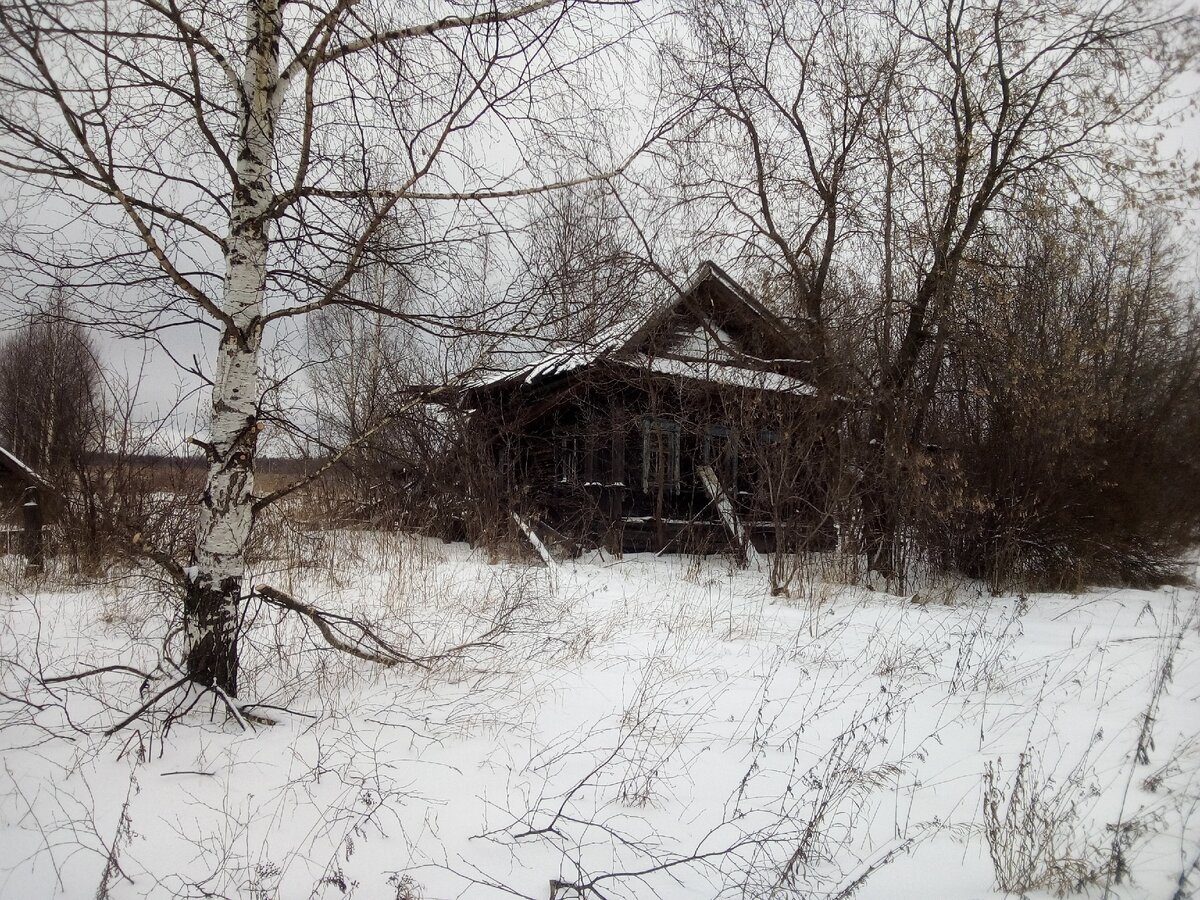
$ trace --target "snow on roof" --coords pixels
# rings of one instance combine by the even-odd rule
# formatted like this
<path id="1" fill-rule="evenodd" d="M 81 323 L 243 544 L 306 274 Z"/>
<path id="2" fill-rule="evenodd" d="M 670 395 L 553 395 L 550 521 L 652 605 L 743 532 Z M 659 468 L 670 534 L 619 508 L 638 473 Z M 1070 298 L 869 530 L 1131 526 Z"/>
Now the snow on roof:
<path id="1" fill-rule="evenodd" d="M 764 308 L 722 269 L 709 260 L 698 267 L 683 286 L 671 296 L 669 302 L 658 304 L 641 316 L 609 327 L 588 341 L 550 349 L 537 361 L 518 368 L 491 372 L 477 376 L 466 383 L 469 389 L 504 383 L 532 385 L 550 378 L 585 368 L 600 359 L 617 353 L 623 349 L 657 317 L 674 308 L 680 300 L 694 292 L 701 284 L 710 279 L 717 281 L 745 302 L 746 306 L 761 317 L 766 315 Z M 785 379 L 812 391 L 812 387 L 796 379 Z M 740 370 L 748 373 L 755 370 Z"/>
<path id="2" fill-rule="evenodd" d="M 804 396 L 815 396 L 818 392 L 812 385 L 800 379 L 774 372 L 751 369 L 722 363 L 677 359 L 669 357 L 653 357 L 639 353 L 626 357 L 618 358 L 613 361 L 626 366 L 691 380 Z"/>
<path id="3" fill-rule="evenodd" d="M 0 446 L 0 461 L 5 462 L 12 468 L 28 476 L 31 480 L 43 485 L 46 484 L 45 480 L 26 464 L 2 446 Z"/>
<path id="4" fill-rule="evenodd" d="M 501 370 L 480 375 L 468 381 L 468 387 L 482 387 L 492 384 L 506 382 L 532 384 L 588 366 L 603 356 L 616 352 L 626 345 L 649 320 L 650 314 L 630 322 L 622 322 L 603 330 L 590 340 L 550 349 L 537 361 L 515 369 Z"/>

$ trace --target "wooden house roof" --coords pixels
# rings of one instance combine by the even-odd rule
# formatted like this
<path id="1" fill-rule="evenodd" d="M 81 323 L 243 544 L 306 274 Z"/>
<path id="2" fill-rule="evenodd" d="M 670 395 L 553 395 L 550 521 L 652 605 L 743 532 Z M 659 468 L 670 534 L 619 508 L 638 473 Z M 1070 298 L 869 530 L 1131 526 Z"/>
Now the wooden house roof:
<path id="1" fill-rule="evenodd" d="M 4 447 L 0 445 L 0 472 L 5 472 L 31 484 L 46 486 L 47 482 L 31 468 Z"/>
<path id="2" fill-rule="evenodd" d="M 587 341 L 556 346 L 526 366 L 480 375 L 465 387 L 468 392 L 539 386 L 603 362 L 679 378 L 806 395 L 815 394 L 815 390 L 802 375 L 809 363 L 801 356 L 803 337 L 763 305 L 715 263 L 706 260 L 687 282 L 639 317 L 614 325 Z"/>

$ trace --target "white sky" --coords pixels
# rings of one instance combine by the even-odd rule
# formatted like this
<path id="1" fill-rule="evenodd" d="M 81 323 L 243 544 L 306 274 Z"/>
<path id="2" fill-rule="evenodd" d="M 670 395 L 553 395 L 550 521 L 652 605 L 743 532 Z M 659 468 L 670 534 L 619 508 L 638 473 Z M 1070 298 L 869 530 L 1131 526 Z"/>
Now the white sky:
<path id="1" fill-rule="evenodd" d="M 194 358 L 200 362 L 202 370 L 207 371 L 215 344 L 214 333 L 195 325 L 186 325 L 160 333 L 161 349 L 142 341 L 99 336 L 105 360 L 114 370 L 142 374 L 139 396 L 142 414 L 148 419 L 156 418 L 175 405 L 181 397 L 186 398 L 179 409 L 174 433 L 181 437 L 195 428 L 196 421 L 204 418 L 204 399 L 201 381 L 176 365 L 171 356 L 190 365 Z M 1177 111 L 1164 137 L 1163 146 L 1167 153 L 1178 151 L 1191 164 L 1200 163 L 1200 119 L 1196 115 L 1196 101 L 1200 91 L 1200 72 L 1193 72 L 1178 85 L 1181 99 L 1176 105 Z M 1187 208 L 1181 211 L 1181 238 L 1190 250 L 1189 276 L 1193 283 L 1200 285 L 1200 200 L 1193 198 Z M 13 326 L 17 320 L 10 305 L 0 321 L 0 328 Z"/>

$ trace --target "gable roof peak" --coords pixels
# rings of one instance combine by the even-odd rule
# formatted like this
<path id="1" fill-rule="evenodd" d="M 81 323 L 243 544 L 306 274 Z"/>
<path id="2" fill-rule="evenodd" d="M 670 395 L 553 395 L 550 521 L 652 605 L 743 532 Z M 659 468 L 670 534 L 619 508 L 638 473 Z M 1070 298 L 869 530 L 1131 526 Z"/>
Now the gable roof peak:
<path id="1" fill-rule="evenodd" d="M 799 336 L 790 326 L 768 309 L 720 266 L 710 259 L 703 260 L 682 285 L 671 280 L 672 291 L 640 315 L 606 328 L 588 340 L 563 344 L 550 348 L 535 361 L 512 370 L 494 372 L 474 379 L 471 388 L 499 384 L 532 384 L 586 367 L 600 360 L 628 351 L 635 352 L 640 350 L 646 338 L 654 334 L 682 306 L 688 303 L 705 284 L 710 284 L 716 289 L 708 294 L 711 301 L 721 298 L 750 312 L 755 319 L 762 322 L 780 345 L 799 346 Z M 795 353 L 784 355 L 790 359 Z"/>

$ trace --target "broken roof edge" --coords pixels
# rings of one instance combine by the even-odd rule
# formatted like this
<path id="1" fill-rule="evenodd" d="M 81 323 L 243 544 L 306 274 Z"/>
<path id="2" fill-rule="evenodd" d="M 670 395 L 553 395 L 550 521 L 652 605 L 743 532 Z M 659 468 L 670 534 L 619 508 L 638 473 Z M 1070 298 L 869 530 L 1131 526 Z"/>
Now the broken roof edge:
<path id="1" fill-rule="evenodd" d="M 0 445 L 0 456 L 14 468 L 42 487 L 49 487 L 49 482 L 29 466 L 4 447 Z"/>
<path id="2" fill-rule="evenodd" d="M 588 340 L 544 352 L 541 359 L 513 369 L 495 370 L 467 379 L 463 386 L 468 391 L 508 385 L 534 384 L 543 380 L 575 371 L 634 345 L 708 281 L 715 282 L 783 336 L 792 340 L 801 341 L 801 335 L 758 300 L 734 278 L 712 260 L 703 260 L 680 286 L 671 281 L 672 292 L 669 297 L 630 321 L 616 323 Z"/>

